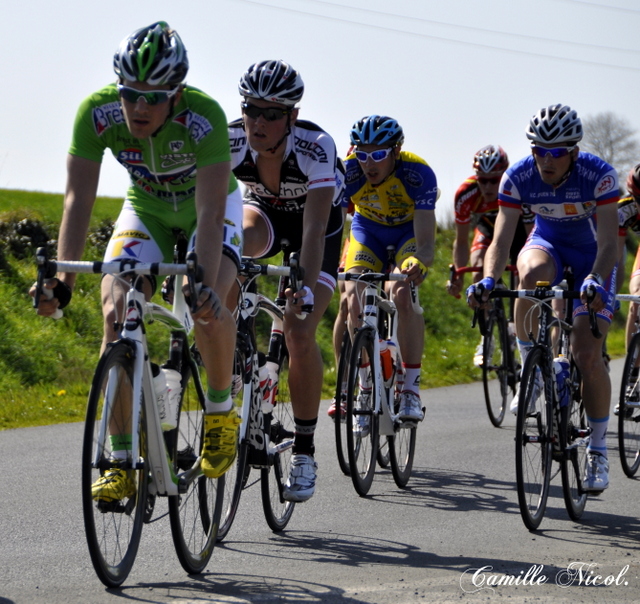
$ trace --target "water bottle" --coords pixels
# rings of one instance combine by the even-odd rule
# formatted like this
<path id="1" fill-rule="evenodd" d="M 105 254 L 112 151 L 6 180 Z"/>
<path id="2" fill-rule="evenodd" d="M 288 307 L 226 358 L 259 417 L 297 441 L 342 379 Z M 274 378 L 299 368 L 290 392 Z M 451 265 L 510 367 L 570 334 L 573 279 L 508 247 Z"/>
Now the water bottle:
<path id="1" fill-rule="evenodd" d="M 557 396 L 560 407 L 564 407 L 569 404 L 570 394 L 570 364 L 567 358 L 561 355 L 553 359 L 553 366 L 556 380 Z"/>
<path id="2" fill-rule="evenodd" d="M 386 340 L 380 339 L 380 354 L 382 369 L 383 378 L 385 382 L 389 381 L 393 375 L 394 371 L 391 351 L 389 348 L 388 341 Z"/>
<path id="3" fill-rule="evenodd" d="M 152 363 L 153 382 L 162 430 L 166 431 L 171 430 L 177 427 L 177 422 L 181 390 L 181 378 L 180 373 L 173 369 L 167 368 L 160 368 L 156 365 Z"/>
<path id="4" fill-rule="evenodd" d="M 273 409 L 270 405 L 270 390 L 271 392 L 269 372 L 266 362 L 266 358 L 264 354 L 260 353 L 258 356 L 259 374 L 259 386 L 262 397 L 262 409 L 263 413 L 268 413 Z"/>

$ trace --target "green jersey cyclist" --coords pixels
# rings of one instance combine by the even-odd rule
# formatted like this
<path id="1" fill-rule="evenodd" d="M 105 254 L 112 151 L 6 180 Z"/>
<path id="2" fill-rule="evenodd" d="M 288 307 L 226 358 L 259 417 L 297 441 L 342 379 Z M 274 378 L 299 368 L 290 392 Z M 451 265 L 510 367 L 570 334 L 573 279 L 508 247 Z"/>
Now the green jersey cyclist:
<path id="1" fill-rule="evenodd" d="M 235 460 L 238 419 L 231 403 L 230 390 L 235 339 L 235 323 L 229 310 L 221 303 L 234 283 L 241 254 L 241 195 L 230 166 L 230 154 L 225 115 L 218 103 L 201 91 L 184 83 L 189 64 L 186 51 L 180 36 L 163 21 L 137 30 L 123 40 L 115 54 L 113 65 L 118 80 L 87 97 L 77 112 L 67 163 L 67 181 L 57 255 L 60 260 L 78 260 L 82 256 L 92 208 L 95 203 L 103 153 L 107 147 L 130 174 L 131 183 L 103 260 L 136 259 L 145 262 L 173 262 L 174 229 L 185 231 L 204 271 L 194 319 L 195 338 L 207 373 L 208 387 L 205 414 L 202 471 L 213 479 L 226 471 Z M 123 314 L 124 291 L 111 276 L 104 276 L 102 283 L 104 330 L 102 349 L 115 338 L 114 321 Z M 112 468 L 93 485 L 93 498 L 110 501 L 130 497 L 136 487 L 124 469 Z M 53 289 L 54 299 L 41 301 L 38 313 L 49 316 L 69 303 L 76 275 L 64 272 L 44 285 Z M 126 460 L 132 440 L 126 429 L 110 427 L 114 458 Z M 150 298 L 156 285 L 145 279 L 144 292 Z"/>

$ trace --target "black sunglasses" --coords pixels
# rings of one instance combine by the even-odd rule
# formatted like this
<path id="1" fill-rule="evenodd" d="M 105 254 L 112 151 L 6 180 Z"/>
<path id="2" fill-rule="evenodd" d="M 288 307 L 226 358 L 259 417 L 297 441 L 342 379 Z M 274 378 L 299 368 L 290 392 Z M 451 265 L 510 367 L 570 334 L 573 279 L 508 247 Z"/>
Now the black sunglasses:
<path id="1" fill-rule="evenodd" d="M 284 109 L 272 107 L 263 108 L 247 103 L 241 103 L 242 112 L 252 119 L 256 119 L 261 116 L 267 121 L 276 121 L 291 113 L 291 109 Z"/>

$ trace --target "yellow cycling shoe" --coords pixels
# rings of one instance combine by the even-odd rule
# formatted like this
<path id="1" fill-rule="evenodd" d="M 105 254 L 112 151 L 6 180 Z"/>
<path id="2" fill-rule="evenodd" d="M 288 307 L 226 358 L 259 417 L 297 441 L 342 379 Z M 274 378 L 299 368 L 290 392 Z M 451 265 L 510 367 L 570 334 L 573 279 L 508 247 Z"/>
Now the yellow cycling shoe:
<path id="1" fill-rule="evenodd" d="M 92 498 L 95 500 L 110 502 L 132 497 L 136 492 L 136 485 L 129 472 L 120 468 L 115 467 L 107 470 L 92 486 Z"/>
<path id="2" fill-rule="evenodd" d="M 205 414 L 204 418 L 205 424 L 205 433 L 202 451 L 201 469 L 207 478 L 217 478 L 226 472 L 234 462 L 237 455 L 238 427 L 241 422 L 234 407 L 227 413 Z"/>

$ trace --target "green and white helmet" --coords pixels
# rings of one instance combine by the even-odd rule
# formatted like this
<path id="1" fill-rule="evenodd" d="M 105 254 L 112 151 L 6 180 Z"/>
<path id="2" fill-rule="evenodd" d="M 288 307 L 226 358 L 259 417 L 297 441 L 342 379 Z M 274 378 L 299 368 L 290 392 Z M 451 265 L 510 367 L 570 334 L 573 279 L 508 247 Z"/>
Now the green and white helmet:
<path id="1" fill-rule="evenodd" d="M 189 65 L 186 50 L 182 41 L 177 32 L 171 29 L 166 22 L 160 21 L 137 30 L 122 41 L 114 56 L 114 70 L 118 77 L 124 80 L 145 82 L 151 85 L 174 85 L 182 83 L 186 76 Z"/>

